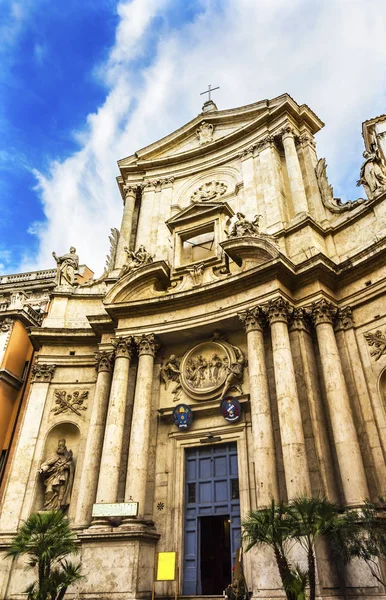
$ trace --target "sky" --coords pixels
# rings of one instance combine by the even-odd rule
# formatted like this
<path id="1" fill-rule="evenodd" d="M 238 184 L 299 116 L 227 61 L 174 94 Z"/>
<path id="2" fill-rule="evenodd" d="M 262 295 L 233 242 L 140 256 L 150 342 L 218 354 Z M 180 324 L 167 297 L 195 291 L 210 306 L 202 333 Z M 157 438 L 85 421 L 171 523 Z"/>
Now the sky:
<path id="1" fill-rule="evenodd" d="M 307 103 L 327 126 L 316 136 L 318 156 L 327 158 L 329 179 L 336 196 L 346 200 L 363 196 L 363 190 L 356 187 L 363 152 L 362 121 L 386 112 L 386 0 L 65 0 L 0 0 L 0 274 L 54 267 L 53 249 L 59 256 L 75 245 L 81 261 L 99 275 L 103 272 L 110 228 L 121 226 L 122 202 L 116 182 L 117 161 L 179 128 L 201 112 L 203 97 L 199 95 L 210 83 L 221 88 L 212 95 L 219 109 L 227 109 L 288 93 L 300 104 Z"/>

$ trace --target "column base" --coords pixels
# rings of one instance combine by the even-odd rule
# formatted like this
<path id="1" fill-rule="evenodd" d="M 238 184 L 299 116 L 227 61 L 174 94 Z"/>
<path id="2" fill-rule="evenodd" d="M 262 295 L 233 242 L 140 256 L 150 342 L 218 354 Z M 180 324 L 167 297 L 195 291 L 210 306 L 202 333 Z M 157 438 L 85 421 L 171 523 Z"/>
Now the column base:
<path id="1" fill-rule="evenodd" d="M 94 530 L 103 532 L 104 531 L 106 532 L 113 531 L 113 524 L 110 519 L 109 517 L 95 517 L 97 518 L 93 518 L 91 524 L 88 528 L 88 530 Z"/>
<path id="2" fill-rule="evenodd" d="M 123 517 L 121 523 L 117 529 L 117 531 L 137 532 L 141 531 L 146 532 L 155 532 L 154 522 L 149 520 L 142 519 L 137 517 Z"/>

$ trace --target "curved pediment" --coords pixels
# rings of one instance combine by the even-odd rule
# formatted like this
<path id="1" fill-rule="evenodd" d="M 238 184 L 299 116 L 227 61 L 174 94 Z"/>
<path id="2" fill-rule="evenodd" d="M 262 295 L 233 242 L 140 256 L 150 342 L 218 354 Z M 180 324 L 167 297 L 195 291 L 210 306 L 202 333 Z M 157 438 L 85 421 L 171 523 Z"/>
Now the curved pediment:
<path id="1" fill-rule="evenodd" d="M 104 304 L 107 305 L 121 303 L 143 299 L 152 298 L 165 292 L 166 288 L 170 286 L 170 269 L 168 265 L 165 261 L 158 261 L 139 268 L 132 272 L 125 275 L 113 286 L 104 299 Z"/>
<path id="2" fill-rule="evenodd" d="M 220 244 L 227 255 L 240 267 L 244 270 L 258 266 L 266 262 L 279 257 L 280 253 L 273 240 L 263 234 L 251 237 L 237 237 L 226 240 Z"/>

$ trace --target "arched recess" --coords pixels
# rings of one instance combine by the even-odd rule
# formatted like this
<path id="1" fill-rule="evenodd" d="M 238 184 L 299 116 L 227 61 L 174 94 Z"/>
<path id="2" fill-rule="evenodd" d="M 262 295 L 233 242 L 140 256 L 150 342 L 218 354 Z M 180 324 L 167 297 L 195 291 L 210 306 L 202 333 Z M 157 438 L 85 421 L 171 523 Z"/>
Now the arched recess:
<path id="1" fill-rule="evenodd" d="M 384 368 L 379 378 L 379 389 L 381 398 L 383 402 L 383 406 L 385 411 L 386 411 L 386 368 Z"/>
<path id="2" fill-rule="evenodd" d="M 45 462 L 50 457 L 54 456 L 58 447 L 58 440 L 62 439 L 66 439 L 66 446 L 68 451 L 72 451 L 73 455 L 74 473 L 75 474 L 77 460 L 80 441 L 80 431 L 77 425 L 71 422 L 61 422 L 63 423 L 56 424 L 47 434 L 43 453 L 40 460 L 39 466 Z M 44 494 L 45 490 L 44 481 L 44 476 L 40 474 L 37 474 L 37 481 L 32 513 L 43 509 L 44 501 Z"/>

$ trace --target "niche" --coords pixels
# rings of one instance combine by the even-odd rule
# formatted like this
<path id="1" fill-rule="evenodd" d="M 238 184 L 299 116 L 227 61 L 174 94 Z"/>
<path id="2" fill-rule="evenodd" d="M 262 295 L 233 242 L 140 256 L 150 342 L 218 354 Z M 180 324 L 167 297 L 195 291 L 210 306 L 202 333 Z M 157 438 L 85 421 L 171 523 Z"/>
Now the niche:
<path id="1" fill-rule="evenodd" d="M 52 494 L 52 501 L 54 505 L 58 496 L 64 495 L 63 500 L 64 505 L 70 502 L 73 489 L 73 483 L 80 440 L 80 432 L 77 426 L 72 423 L 61 423 L 56 425 L 48 432 L 43 453 L 39 461 L 38 470 L 44 465 L 45 472 L 42 474 L 37 473 L 37 481 L 35 497 L 33 505 L 33 512 L 43 510 L 45 502 L 48 497 L 47 494 L 51 488 Z M 49 477 L 56 474 L 57 470 L 55 463 L 55 459 L 60 457 L 57 453 L 58 447 L 58 441 L 65 439 L 65 445 L 68 454 L 72 450 L 72 462 L 67 454 L 62 454 L 63 460 L 67 459 L 66 464 L 63 470 L 64 474 L 61 485 L 57 486 L 53 491 L 49 481 L 47 487 L 45 484 Z M 66 451 L 61 443 L 61 451 Z M 53 510 L 57 506 L 52 506 Z"/>
<path id="2" fill-rule="evenodd" d="M 383 405 L 386 411 L 386 368 L 382 373 L 380 378 L 379 383 L 380 394 L 383 401 Z"/>

